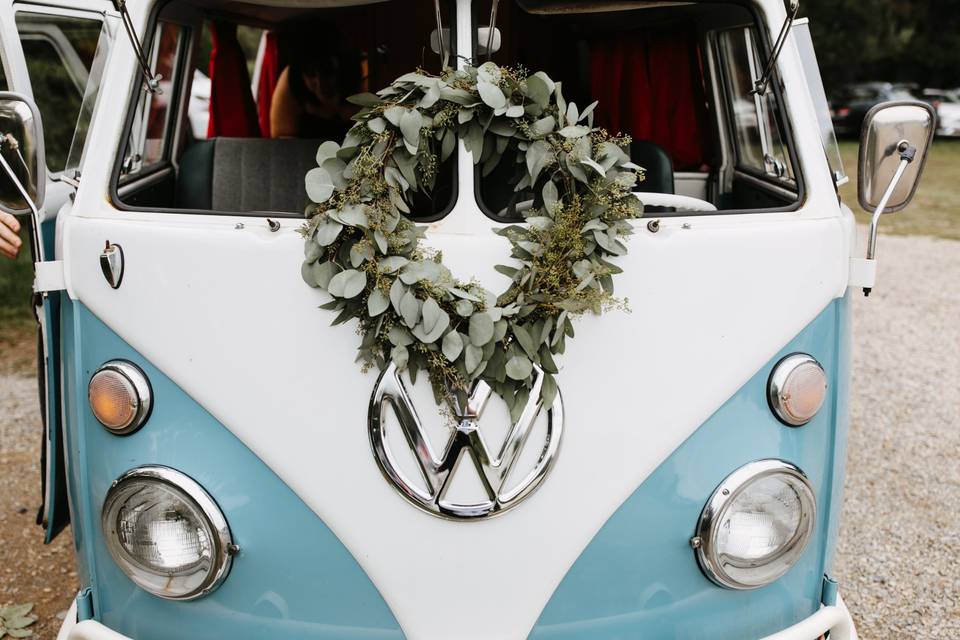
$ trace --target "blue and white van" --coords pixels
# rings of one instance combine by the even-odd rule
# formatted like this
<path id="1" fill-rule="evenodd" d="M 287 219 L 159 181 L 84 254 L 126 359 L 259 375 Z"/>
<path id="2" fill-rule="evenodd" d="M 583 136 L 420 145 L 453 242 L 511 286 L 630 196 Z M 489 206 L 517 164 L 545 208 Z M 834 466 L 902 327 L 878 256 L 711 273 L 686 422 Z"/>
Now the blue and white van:
<path id="1" fill-rule="evenodd" d="M 3 0 L 0 4 L 0 207 L 30 219 L 43 356 L 41 376 L 45 424 L 43 527 L 48 541 L 71 524 L 81 588 L 59 634 L 62 639 L 275 638 L 467 640 L 674 638 L 852 639 L 857 633 L 831 573 L 839 531 L 850 391 L 850 297 L 874 287 L 879 215 L 903 209 L 914 193 L 935 124 L 930 108 L 915 103 L 882 104 L 865 122 L 859 171 L 860 203 L 875 213 L 867 248 L 858 247 L 854 216 L 837 194 L 845 179 L 806 21 L 779 0 L 684 1 L 604 0 Z M 343 86 L 373 92 L 407 71 L 487 60 L 546 72 L 585 105 L 597 98 L 596 125 L 631 134 L 630 158 L 647 171 L 629 254 L 618 260 L 617 294 L 630 307 L 580 319 L 555 376 L 559 391 L 551 407 L 531 400 L 515 423 L 501 398 L 479 384 L 458 416 L 440 416 L 426 379 L 356 365 L 354 323 L 330 324 L 327 293 L 302 282 L 305 177 L 324 138 L 306 126 L 294 137 L 271 137 L 271 105 L 296 37 L 315 52 L 339 42 Z M 438 168 L 437 189 L 409 213 L 454 272 L 498 291 L 507 282 L 493 267 L 507 259 L 508 243 L 494 232 L 516 216 L 509 176 L 481 169 L 461 141 Z M 469 430 L 482 435 L 457 450 L 475 463 L 454 465 L 449 444 Z"/>

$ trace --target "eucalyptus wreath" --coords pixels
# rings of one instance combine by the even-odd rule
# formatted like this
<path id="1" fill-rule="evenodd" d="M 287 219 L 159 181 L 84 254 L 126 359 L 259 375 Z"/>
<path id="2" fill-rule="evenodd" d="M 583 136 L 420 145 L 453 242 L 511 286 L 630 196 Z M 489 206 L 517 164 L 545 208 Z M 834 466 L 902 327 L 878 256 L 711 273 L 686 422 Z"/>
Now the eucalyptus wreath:
<path id="1" fill-rule="evenodd" d="M 342 145 L 328 141 L 318 147 L 317 164 L 304 178 L 309 199 L 302 276 L 309 285 L 326 290 L 333 298 L 321 308 L 338 312 L 333 325 L 357 319 L 361 338 L 358 359 L 366 367 L 385 368 L 389 360 L 415 380 L 419 371 L 427 371 L 438 403 L 463 404 L 473 382 L 482 378 L 503 398 L 516 419 L 541 375 L 541 400 L 549 406 L 557 395 L 557 356 L 565 351 L 565 340 L 574 336 L 573 318 L 587 311 L 597 313 L 626 303 L 613 297 L 613 275 L 621 271 L 609 258 L 626 254 L 623 238 L 631 233 L 630 219 L 641 216 L 642 204 L 630 190 L 644 175 L 624 151 L 631 139 L 592 126 L 595 102 L 582 110 L 563 98 L 562 85 L 543 74 L 488 63 L 433 75 L 420 71 L 403 75 L 381 91 L 353 96 L 350 101 L 361 107 Z M 511 279 L 508 289 L 497 297 L 474 280 L 461 282 L 444 266 L 441 253 L 421 244 L 426 228 L 409 220 L 413 192 L 432 193 L 441 164 L 453 154 L 459 137 L 486 175 L 506 157 L 515 156 L 519 175 L 514 192 L 535 193 L 532 205 L 522 213 L 524 224 L 511 224 L 494 231 L 510 240 L 515 266 L 499 265 L 495 269 Z"/>

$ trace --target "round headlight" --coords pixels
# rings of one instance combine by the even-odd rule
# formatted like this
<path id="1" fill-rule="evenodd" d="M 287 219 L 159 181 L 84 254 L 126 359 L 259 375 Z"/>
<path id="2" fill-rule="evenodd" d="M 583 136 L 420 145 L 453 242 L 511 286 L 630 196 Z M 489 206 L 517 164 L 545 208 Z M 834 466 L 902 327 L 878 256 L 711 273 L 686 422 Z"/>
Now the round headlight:
<path id="1" fill-rule="evenodd" d="M 91 409 L 97 419 L 111 432 L 118 435 L 124 435 L 134 432 L 144 424 L 149 416 L 152 404 L 152 396 L 150 384 L 144 373 L 135 365 L 127 361 L 115 360 L 103 364 L 92 377 L 88 387 L 88 397 Z"/>
<path id="2" fill-rule="evenodd" d="M 780 460 L 770 459 L 749 463 L 728 476 L 716 489 L 702 511 L 692 543 L 699 563 L 706 576 L 720 586 L 735 589 L 753 589 L 769 584 L 783 575 L 798 561 L 812 535 L 816 518 L 816 503 L 814 494 L 806 475 L 796 466 Z"/>
<path id="3" fill-rule="evenodd" d="M 806 424 L 815 416 L 822 406 L 826 396 L 827 384 L 826 374 L 818 361 L 808 354 L 793 354 L 786 357 L 775 366 L 768 382 L 768 398 L 771 408 L 778 419 L 789 426 L 800 426 Z"/>
<path id="4" fill-rule="evenodd" d="M 180 472 L 161 466 L 144 466 L 129 471 L 114 482 L 106 497 L 102 512 L 102 526 L 107 546 L 115 562 L 133 582 L 150 593 L 166 599 L 186 600 L 200 597 L 213 591 L 227 575 L 236 548 L 232 543 L 228 525 L 222 513 L 207 492 L 193 480 Z"/>

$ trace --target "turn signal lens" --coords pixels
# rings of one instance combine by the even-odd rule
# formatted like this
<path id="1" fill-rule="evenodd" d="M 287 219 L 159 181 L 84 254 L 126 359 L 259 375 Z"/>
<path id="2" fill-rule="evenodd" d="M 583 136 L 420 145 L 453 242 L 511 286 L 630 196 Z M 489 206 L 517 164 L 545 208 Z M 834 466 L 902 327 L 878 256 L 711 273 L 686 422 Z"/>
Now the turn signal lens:
<path id="1" fill-rule="evenodd" d="M 808 354 L 792 354 L 779 362 L 774 368 L 768 384 L 768 398 L 771 409 L 780 420 L 789 426 L 800 426 L 806 424 L 818 413 L 826 398 L 827 384 L 826 374 L 818 361 Z"/>
<path id="2" fill-rule="evenodd" d="M 148 419 L 152 401 L 152 396 L 149 383 L 143 372 L 133 364 L 125 361 L 116 360 L 104 364 L 91 378 L 88 389 L 88 396 L 91 409 L 97 420 L 113 433 L 120 435 L 128 434 L 138 429 Z"/>

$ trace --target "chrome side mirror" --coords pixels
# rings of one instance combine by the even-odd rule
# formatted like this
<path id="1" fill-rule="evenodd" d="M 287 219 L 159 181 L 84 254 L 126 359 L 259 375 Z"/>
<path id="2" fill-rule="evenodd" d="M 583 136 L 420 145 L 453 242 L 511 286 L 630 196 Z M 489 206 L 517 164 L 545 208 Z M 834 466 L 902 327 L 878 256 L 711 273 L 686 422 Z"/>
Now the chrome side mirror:
<path id="1" fill-rule="evenodd" d="M 16 93 L 0 92 L 0 210 L 16 215 L 31 213 L 36 216 L 43 203 L 46 183 L 46 171 L 41 120 L 37 108 L 29 98 Z"/>
<path id="2" fill-rule="evenodd" d="M 861 136 L 858 171 L 858 198 L 862 209 L 873 212 L 866 257 L 867 261 L 875 261 L 879 220 L 883 214 L 898 212 L 907 206 L 915 194 L 935 131 L 936 115 L 932 106 L 925 102 L 885 102 L 871 109 L 866 115 Z M 869 295 L 871 287 L 864 287 L 864 294 Z"/>

